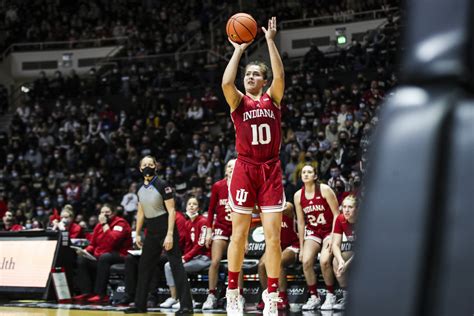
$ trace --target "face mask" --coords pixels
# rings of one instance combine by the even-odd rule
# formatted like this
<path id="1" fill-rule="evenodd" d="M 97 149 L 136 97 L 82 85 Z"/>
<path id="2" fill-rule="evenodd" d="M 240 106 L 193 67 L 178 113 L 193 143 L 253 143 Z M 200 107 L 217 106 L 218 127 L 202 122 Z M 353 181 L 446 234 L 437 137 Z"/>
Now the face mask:
<path id="1" fill-rule="evenodd" d="M 29 223 L 25 225 L 26 230 L 27 229 L 31 229 L 32 228 L 32 224 L 30 223 Z"/>
<path id="2" fill-rule="evenodd" d="M 193 158 L 193 154 L 187 154 L 187 158 L 189 159 Z"/>
<path id="3" fill-rule="evenodd" d="M 200 144 L 199 143 L 199 140 L 193 140 L 193 144 L 196 145 Z"/>
<path id="4" fill-rule="evenodd" d="M 63 204 L 64 202 L 64 198 L 58 198 L 57 200 L 58 204 Z"/>
<path id="5" fill-rule="evenodd" d="M 335 178 L 339 176 L 339 172 L 337 171 L 332 171 L 330 172 L 331 176 L 331 177 Z"/>
<path id="6" fill-rule="evenodd" d="M 320 135 L 319 137 L 318 135 L 318 140 L 323 141 L 325 139 L 324 135 Z"/>
<path id="7" fill-rule="evenodd" d="M 38 217 L 39 215 L 40 217 L 44 215 L 44 210 L 37 210 L 36 212 Z"/>
<path id="8" fill-rule="evenodd" d="M 148 176 L 148 177 L 156 175 L 155 174 L 155 169 L 150 167 L 145 167 L 142 172 L 141 172 L 144 177 Z"/>
<path id="9" fill-rule="evenodd" d="M 170 159 L 175 160 L 177 157 L 177 155 L 173 154 L 171 156 L 170 154 Z"/>
<path id="10" fill-rule="evenodd" d="M 345 191 L 343 190 L 345 189 L 341 186 L 337 186 L 336 189 L 336 191 L 341 192 Z"/>

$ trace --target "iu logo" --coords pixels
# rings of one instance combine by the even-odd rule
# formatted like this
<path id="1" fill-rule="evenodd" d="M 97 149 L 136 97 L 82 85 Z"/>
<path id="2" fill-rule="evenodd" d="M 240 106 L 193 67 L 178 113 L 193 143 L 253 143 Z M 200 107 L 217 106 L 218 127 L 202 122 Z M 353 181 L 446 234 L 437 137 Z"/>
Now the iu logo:
<path id="1" fill-rule="evenodd" d="M 238 205 L 242 205 L 247 200 L 248 192 L 243 189 L 239 189 L 241 190 L 237 190 L 236 196 L 236 200 L 238 203 Z"/>

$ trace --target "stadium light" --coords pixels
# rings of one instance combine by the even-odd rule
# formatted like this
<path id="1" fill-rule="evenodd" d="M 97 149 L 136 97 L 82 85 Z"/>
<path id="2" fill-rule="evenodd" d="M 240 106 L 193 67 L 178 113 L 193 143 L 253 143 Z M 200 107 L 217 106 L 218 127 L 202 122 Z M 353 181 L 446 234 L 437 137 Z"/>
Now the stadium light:
<path id="1" fill-rule="evenodd" d="M 346 44 L 347 42 L 347 38 L 345 32 L 346 32 L 346 28 L 345 27 L 343 28 L 336 28 L 335 33 L 336 37 L 336 41 L 337 45 L 342 46 Z"/>

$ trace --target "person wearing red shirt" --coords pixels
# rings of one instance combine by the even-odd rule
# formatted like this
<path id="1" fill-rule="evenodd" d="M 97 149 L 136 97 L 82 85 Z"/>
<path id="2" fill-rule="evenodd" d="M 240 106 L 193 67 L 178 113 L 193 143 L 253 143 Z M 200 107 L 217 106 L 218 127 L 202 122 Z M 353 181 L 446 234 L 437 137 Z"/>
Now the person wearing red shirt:
<path id="1" fill-rule="evenodd" d="M 337 303 L 333 305 L 333 309 L 338 310 L 344 310 L 347 297 L 347 289 L 346 272 L 354 256 L 354 244 L 356 237 L 354 230 L 354 224 L 356 223 L 358 210 L 358 200 L 354 195 L 350 195 L 342 201 L 342 213 L 336 219 L 333 235 L 332 251 L 334 255 L 333 266 L 334 273 L 343 292 L 343 296 Z"/>
<path id="2" fill-rule="evenodd" d="M 179 249 L 180 247 L 182 253 L 186 253 L 192 246 L 192 244 L 188 237 L 190 237 L 184 232 L 186 232 L 188 219 L 187 219 L 185 214 L 184 214 L 180 211 L 176 211 L 176 215 L 175 224 L 178 231 L 179 237 Z"/>
<path id="3" fill-rule="evenodd" d="M 188 272 L 197 272 L 209 267 L 211 262 L 210 255 L 210 250 L 206 247 L 205 243 L 207 231 L 207 219 L 198 213 L 200 209 L 198 200 L 194 197 L 190 197 L 187 201 L 186 206 L 186 215 L 190 218 L 187 223 L 186 232 L 192 246 L 187 249 L 182 257 L 184 269 Z M 165 264 L 165 273 L 167 284 L 170 289 L 171 297 L 159 306 L 165 308 L 180 308 L 179 302 L 177 300 L 177 293 L 171 267 L 169 262 Z"/>
<path id="4" fill-rule="evenodd" d="M 334 294 L 334 277 L 331 265 L 332 261 L 331 245 L 332 243 L 332 233 L 336 217 L 339 215 L 338 204 L 336 196 L 333 190 L 328 185 L 320 183 L 317 179 L 314 167 L 310 165 L 305 165 L 302 170 L 301 176 L 303 183 L 303 187 L 295 193 L 294 198 L 298 224 L 298 231 L 301 248 L 299 258 L 303 265 L 303 269 L 309 292 L 309 298 L 306 304 L 302 305 L 302 310 L 313 310 L 319 307 L 320 303 L 320 299 L 317 290 L 317 280 L 314 268 L 314 261 L 321 252 L 320 261 L 321 269 L 328 293 L 325 302 L 320 309 L 327 309 L 331 310 L 336 298 Z"/>
<path id="5" fill-rule="evenodd" d="M 71 205 L 68 204 L 63 207 L 63 209 L 61 212 L 59 220 L 55 218 L 52 222 L 53 225 L 52 230 L 68 231 L 70 239 L 81 238 L 85 238 L 85 236 L 82 227 L 78 224 L 74 222 L 74 214 L 73 209 Z"/>
<path id="6" fill-rule="evenodd" d="M 279 157 L 282 140 L 281 125 L 281 102 L 283 97 L 285 84 L 284 66 L 274 40 L 277 32 L 276 16 L 268 20 L 268 29 L 262 27 L 268 47 L 273 77 L 269 88 L 264 92 L 264 88 L 268 82 L 268 66 L 260 62 L 250 62 L 245 68 L 244 82 L 245 94 L 238 90 L 235 83 L 241 57 L 251 42 L 239 44 L 229 39 L 235 50 L 224 72 L 221 86 L 226 100 L 230 108 L 231 116 L 235 131 L 236 151 L 238 155 L 233 174 L 229 183 L 229 204 L 232 210 L 232 236 L 228 249 L 228 286 L 226 294 L 226 309 L 228 314 L 243 315 L 243 308 L 238 287 L 238 280 L 245 254 L 245 247 L 252 218 L 252 212 L 255 206 L 259 207 L 267 252 L 266 269 L 268 278 L 267 287 L 262 293 L 262 298 L 265 302 L 264 316 L 278 315 L 278 281 L 280 273 L 281 251 L 280 245 L 281 213 L 285 204 L 281 165 Z"/>
<path id="7" fill-rule="evenodd" d="M 296 231 L 295 222 L 294 205 L 287 201 L 282 215 L 281 234 L 281 247 L 282 251 L 281 270 L 279 280 L 279 294 L 280 300 L 277 305 L 279 310 L 284 310 L 290 307 L 289 306 L 287 291 L 287 277 L 285 269 L 286 268 L 296 263 L 298 259 L 299 249 L 300 251 L 299 239 Z M 267 281 L 265 266 L 265 253 L 261 258 L 258 265 L 258 274 L 262 288 L 265 288 Z M 262 310 L 264 309 L 264 302 L 262 299 L 257 306 L 257 309 Z"/>
<path id="8" fill-rule="evenodd" d="M 25 228 L 21 225 L 15 223 L 15 220 L 11 211 L 6 211 L 5 214 L 2 219 L 3 221 L 3 225 L 2 230 L 5 231 L 20 231 L 24 229 Z"/>
<path id="9" fill-rule="evenodd" d="M 85 249 L 85 251 L 96 258 L 96 262 L 87 258 L 78 251 L 78 285 L 82 294 L 73 298 L 76 300 L 86 301 L 90 303 L 106 303 L 109 299 L 106 292 L 111 264 L 123 263 L 128 250 L 132 247 L 131 229 L 128 223 L 124 218 L 117 216 L 114 207 L 109 204 L 104 204 L 101 209 L 98 219 L 99 223 L 95 226 L 90 244 Z M 93 290 L 93 278 L 96 282 Z M 93 271 L 96 271 L 94 278 Z"/>

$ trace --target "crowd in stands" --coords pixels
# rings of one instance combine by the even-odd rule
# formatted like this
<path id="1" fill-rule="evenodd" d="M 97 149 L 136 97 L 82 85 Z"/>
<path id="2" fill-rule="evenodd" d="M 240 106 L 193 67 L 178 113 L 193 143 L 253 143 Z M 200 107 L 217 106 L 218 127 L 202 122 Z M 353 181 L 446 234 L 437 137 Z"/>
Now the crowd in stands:
<path id="1" fill-rule="evenodd" d="M 210 47 L 209 27 L 212 20 L 221 13 L 230 14 L 240 11 L 238 1 L 215 1 L 211 0 L 191 1 L 182 0 L 166 2 L 134 0 L 130 1 L 88 0 L 73 2 L 59 0 L 19 1 L 6 1 L 0 1 L 0 53 L 13 43 L 26 42 L 42 42 L 71 41 L 71 48 L 80 47 L 75 41 L 116 37 L 127 37 L 125 53 L 129 56 L 140 56 L 174 52 L 191 38 L 197 36 L 197 40 L 194 47 L 198 49 Z M 259 25 L 264 25 L 267 17 L 274 15 L 278 16 L 280 21 L 318 17 L 331 17 L 325 21 L 319 23 L 330 23 L 353 19 L 354 13 L 372 10 L 389 9 L 399 5 L 399 0 L 369 0 L 304 1 L 284 0 L 276 1 L 260 0 L 248 8 L 248 12 L 257 18 Z M 216 38 L 225 38 L 224 27 L 217 27 Z"/>
<path id="2" fill-rule="evenodd" d="M 204 1 L 143 1 L 139 0 L 125 1 L 94 0 L 70 2 L 70 1 L 53 0 L 23 1 L 0 1 L 0 44 L 0 52 L 13 43 L 24 42 L 42 42 L 65 41 L 73 42 L 78 40 L 101 39 L 113 37 L 128 37 L 128 53 L 135 55 L 157 54 L 167 52 L 173 52 L 189 39 L 198 30 L 206 31 L 211 20 L 225 6 L 225 2 L 208 0 Z"/>

